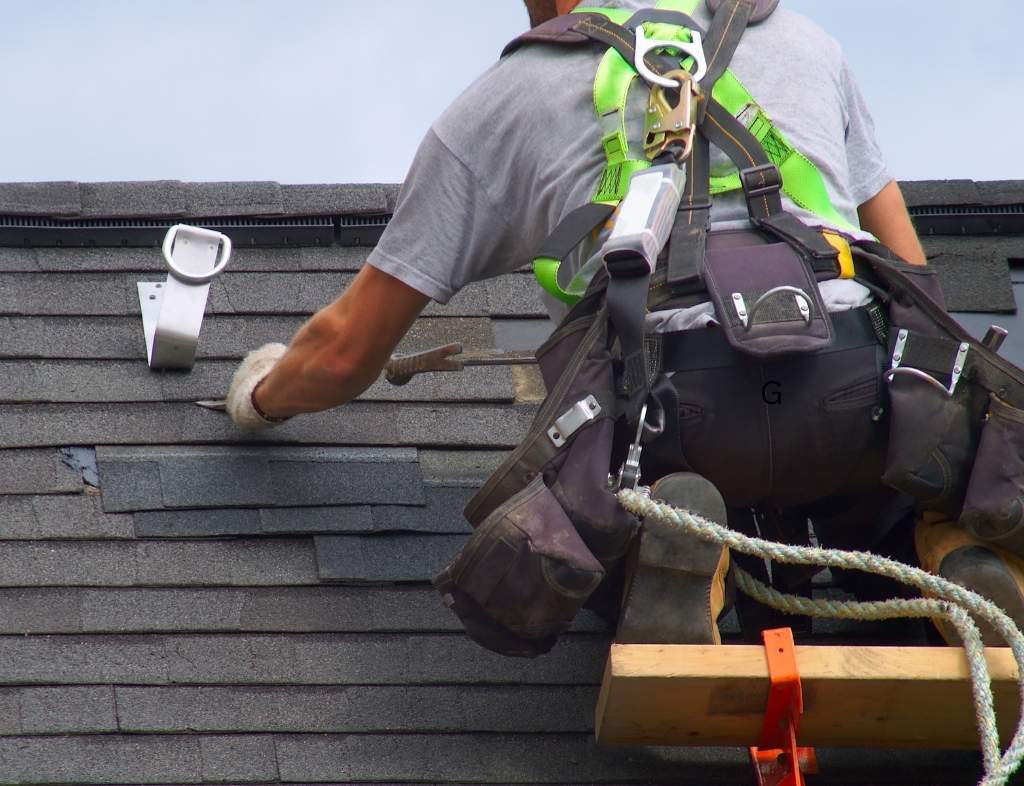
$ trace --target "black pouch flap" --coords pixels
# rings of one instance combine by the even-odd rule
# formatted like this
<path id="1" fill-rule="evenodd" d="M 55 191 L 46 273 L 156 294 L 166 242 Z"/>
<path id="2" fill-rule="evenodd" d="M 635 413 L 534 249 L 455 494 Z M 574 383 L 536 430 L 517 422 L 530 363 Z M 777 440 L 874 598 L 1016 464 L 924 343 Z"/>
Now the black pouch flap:
<path id="1" fill-rule="evenodd" d="M 832 323 L 823 303 L 813 271 L 801 256 L 785 242 L 737 247 L 709 248 L 705 263 L 704 277 L 719 320 L 731 345 L 738 350 L 762 359 L 788 354 L 817 352 L 829 346 L 833 339 Z"/>

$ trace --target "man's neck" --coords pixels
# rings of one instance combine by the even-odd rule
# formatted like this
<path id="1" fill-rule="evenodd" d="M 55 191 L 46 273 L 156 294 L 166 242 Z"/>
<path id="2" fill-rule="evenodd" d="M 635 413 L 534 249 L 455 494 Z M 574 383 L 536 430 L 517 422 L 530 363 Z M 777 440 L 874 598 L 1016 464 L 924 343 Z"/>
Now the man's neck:
<path id="1" fill-rule="evenodd" d="M 555 4 L 557 10 L 560 15 L 569 13 L 577 6 L 580 4 L 581 0 L 556 0 Z"/>

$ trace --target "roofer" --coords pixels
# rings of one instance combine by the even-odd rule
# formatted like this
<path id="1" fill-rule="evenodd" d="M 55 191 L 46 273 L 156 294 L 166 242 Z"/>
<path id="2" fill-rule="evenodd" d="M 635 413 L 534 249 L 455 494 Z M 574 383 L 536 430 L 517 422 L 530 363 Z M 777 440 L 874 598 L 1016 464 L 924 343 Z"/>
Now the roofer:
<path id="1" fill-rule="evenodd" d="M 580 10 L 578 0 L 525 0 L 536 36 L 518 42 L 435 121 L 418 150 L 388 228 L 349 289 L 300 328 L 288 347 L 272 343 L 249 354 L 235 375 L 228 398 L 229 413 L 239 426 L 258 429 L 351 401 L 375 381 L 395 348 L 429 300 L 445 303 L 466 284 L 516 270 L 536 258 L 551 315 L 560 321 L 574 303 L 589 324 L 606 318 L 585 307 L 588 295 L 607 284 L 615 389 L 552 402 L 567 417 L 582 404 L 597 426 L 562 437 L 553 424 L 574 422 L 553 409 L 530 444 L 544 453 L 543 471 L 527 471 L 522 449 L 466 511 L 474 525 L 523 510 L 539 522 L 560 505 L 583 540 L 566 576 L 580 584 L 553 624 L 496 610 L 449 571 L 436 582 L 477 640 L 500 651 L 529 655 L 544 651 L 583 599 L 615 617 L 628 548 L 633 544 L 634 576 L 618 636 L 627 641 L 719 641 L 716 618 L 725 600 L 729 554 L 717 545 L 682 543 L 647 527 L 636 550 L 635 528 L 604 487 L 615 419 L 640 432 L 634 447 L 648 480 L 667 475 L 653 493 L 739 529 L 796 544 L 808 538 L 807 519 L 821 543 L 912 558 L 911 536 L 916 508 L 936 510 L 916 527 L 922 564 L 993 597 L 1020 621 L 1024 618 L 1019 560 L 956 526 L 966 489 L 943 486 L 944 445 L 931 446 L 907 415 L 945 417 L 945 400 L 922 408 L 917 390 L 894 416 L 881 374 L 903 354 L 907 338 L 888 335 L 888 326 L 920 325 L 868 270 L 854 269 L 853 256 L 887 257 L 885 247 L 913 266 L 926 261 L 899 190 L 879 151 L 868 109 L 838 44 L 810 21 L 770 0 L 725 5 L 744 16 L 738 32 L 714 12 L 723 0 L 593 0 Z M 599 253 L 627 221 L 611 210 L 628 195 L 631 180 L 672 158 L 688 167 L 687 193 L 673 222 L 659 297 L 614 255 Z M 750 270 L 731 267 L 750 248 L 802 247 L 803 268 L 777 258 L 788 285 L 740 286 Z M 648 334 L 661 335 L 654 375 L 629 381 L 631 357 L 649 364 L 654 352 L 640 336 L 629 356 L 629 318 L 617 313 L 611 290 L 618 285 L 623 302 L 638 292 Z M 701 128 L 682 123 L 670 134 L 659 123 L 692 98 Z M 973 459 L 983 412 L 970 402 L 972 419 L 959 453 Z M 568 356 L 555 341 L 544 377 L 551 394 Z M 805 586 L 810 574 L 777 569 L 772 580 L 787 590 Z M 899 269 L 941 304 L 933 274 Z M 734 165 L 749 131 L 757 148 L 748 168 Z M 634 49 L 659 36 L 677 47 L 652 47 L 653 60 Z M 772 331 L 771 325 L 802 322 L 808 335 Z M 708 99 L 712 83 L 718 104 L 733 102 L 727 118 Z M 773 221 L 782 207 L 801 222 Z M 850 586 L 868 595 L 884 591 L 851 581 Z M 671 165 L 657 186 L 672 191 Z M 712 76 L 697 84 L 702 58 Z M 704 33 L 701 57 L 694 55 L 697 31 Z M 810 269 L 811 285 L 792 285 Z M 707 187 L 714 196 L 708 225 Z"/>

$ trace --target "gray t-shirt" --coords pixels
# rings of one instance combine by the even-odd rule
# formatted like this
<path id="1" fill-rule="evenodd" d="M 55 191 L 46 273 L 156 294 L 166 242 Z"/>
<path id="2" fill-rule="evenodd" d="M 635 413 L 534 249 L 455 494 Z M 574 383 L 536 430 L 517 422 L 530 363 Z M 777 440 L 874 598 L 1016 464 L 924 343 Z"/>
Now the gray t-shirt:
<path id="1" fill-rule="evenodd" d="M 465 285 L 526 266 L 562 217 L 592 199 L 605 164 L 593 103 L 593 81 L 602 52 L 598 47 L 566 48 L 530 45 L 493 65 L 436 120 L 421 144 L 399 197 L 395 213 L 378 246 L 370 254 L 367 262 L 443 304 Z M 874 137 L 872 120 L 838 43 L 807 18 L 782 8 L 766 21 L 747 30 L 730 67 L 794 147 L 817 164 L 837 211 L 857 226 L 857 208 L 891 181 Z M 714 229 L 746 225 L 746 208 L 739 193 L 716 196 L 711 216 Z M 639 79 L 629 95 L 629 140 L 641 140 L 648 91 Z M 589 0 L 588 6 L 649 7 L 654 0 Z M 566 262 L 569 276 L 589 257 L 599 239 Z M 786 207 L 814 225 L 823 222 L 786 199 Z M 711 19 L 703 3 L 694 18 L 706 28 Z M 547 305 L 556 318 L 565 310 L 551 299 Z M 724 157 L 716 156 L 712 167 L 731 167 Z"/>

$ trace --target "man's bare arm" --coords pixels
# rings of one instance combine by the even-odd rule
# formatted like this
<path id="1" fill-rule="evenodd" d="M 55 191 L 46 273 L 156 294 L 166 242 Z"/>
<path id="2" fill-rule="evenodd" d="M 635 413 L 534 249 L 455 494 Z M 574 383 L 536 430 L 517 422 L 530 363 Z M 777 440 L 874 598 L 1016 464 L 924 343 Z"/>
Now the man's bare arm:
<path id="1" fill-rule="evenodd" d="M 346 403 L 359 395 L 376 380 L 395 348 L 429 300 L 427 296 L 369 265 L 365 265 L 345 292 L 335 301 L 315 314 L 295 335 L 285 353 L 257 389 L 253 399 L 268 416 L 279 417 L 323 410 Z"/>
<path id="2" fill-rule="evenodd" d="M 876 236 L 879 241 L 910 263 L 922 265 L 926 264 L 926 256 L 909 215 L 902 193 L 895 179 L 873 197 L 858 208 L 861 227 Z"/>

